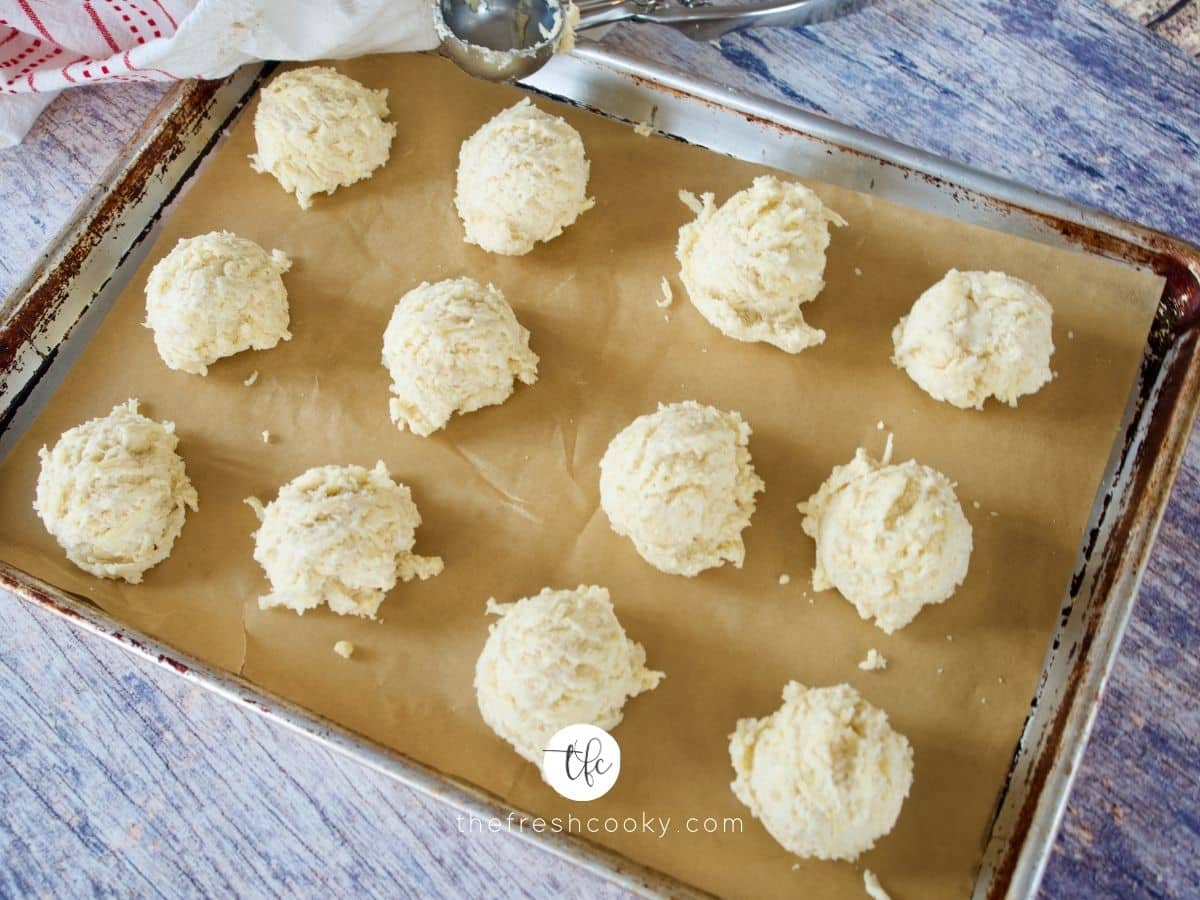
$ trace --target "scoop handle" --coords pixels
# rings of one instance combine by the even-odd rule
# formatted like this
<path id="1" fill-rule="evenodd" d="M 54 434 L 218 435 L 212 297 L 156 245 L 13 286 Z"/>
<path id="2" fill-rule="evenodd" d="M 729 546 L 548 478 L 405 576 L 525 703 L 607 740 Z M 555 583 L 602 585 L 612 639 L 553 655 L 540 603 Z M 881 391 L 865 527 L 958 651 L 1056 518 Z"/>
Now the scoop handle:
<path id="1" fill-rule="evenodd" d="M 582 0 L 577 3 L 580 10 L 580 21 L 574 30 L 579 31 L 623 21 L 645 22 L 673 27 L 697 40 L 709 40 L 729 32 L 750 27 L 800 27 L 824 21 L 850 13 L 865 5 L 871 0 L 763 0 L 747 4 L 725 5 L 697 0 L 693 2 L 665 0 Z"/>

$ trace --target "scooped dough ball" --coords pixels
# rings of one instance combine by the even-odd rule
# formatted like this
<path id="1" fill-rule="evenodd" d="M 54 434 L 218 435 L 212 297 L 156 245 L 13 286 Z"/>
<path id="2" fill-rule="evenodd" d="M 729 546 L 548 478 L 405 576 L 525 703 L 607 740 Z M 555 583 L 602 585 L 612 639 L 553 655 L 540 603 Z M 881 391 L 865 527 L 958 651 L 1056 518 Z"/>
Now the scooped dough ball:
<path id="1" fill-rule="evenodd" d="M 1020 396 L 1036 392 L 1054 377 L 1049 364 L 1054 348 L 1052 337 L 1052 307 L 1034 285 L 1000 272 L 950 272 L 918 298 L 907 317 L 901 318 L 893 331 L 894 363 L 906 371 L 913 381 L 934 398 L 960 407 L 982 409 L 986 399 L 992 396 L 1015 407 Z"/>
<path id="2" fill-rule="evenodd" d="M 658 412 L 637 418 L 612 440 L 600 463 L 600 501 L 615 533 L 631 538 L 640 556 L 663 572 L 692 576 L 728 561 L 741 568 L 746 553 L 741 535 L 755 509 L 755 494 L 765 487 L 755 472 L 747 445 L 751 430 L 737 412 L 726 412 L 690 401 L 659 406 Z"/>
<path id="3" fill-rule="evenodd" d="M 356 465 L 315 467 L 306 471 L 281 488 L 276 499 L 264 507 L 257 498 L 246 498 L 262 524 L 255 533 L 254 559 L 262 565 L 273 590 L 259 599 L 260 608 L 287 607 L 301 614 L 326 602 L 333 613 L 372 618 L 397 580 L 426 579 L 443 571 L 441 557 L 421 557 L 412 552 L 421 518 L 407 486 L 393 482 L 382 460 L 371 470 Z"/>
<path id="4" fill-rule="evenodd" d="M 198 509 L 198 498 L 176 449 L 178 441 L 172 422 L 157 422 L 140 414 L 135 398 L 115 407 L 108 416 L 87 421 L 64 432 L 52 450 L 40 449 L 41 468 L 33 507 L 73 564 L 101 578 L 121 578 L 132 584 L 140 583 L 145 571 L 167 558 L 184 524 L 186 508 Z"/>
<path id="5" fill-rule="evenodd" d="M 281 340 L 290 340 L 288 297 L 281 276 L 291 268 L 291 261 L 280 249 L 268 253 L 254 242 L 223 230 L 183 239 L 152 269 L 146 285 L 147 316 L 145 324 L 152 330 L 159 355 L 169 368 L 205 376 L 209 364 L 248 349 L 271 349 Z"/>
<path id="6" fill-rule="evenodd" d="M 804 858 L 853 861 L 893 828 L 912 785 L 913 754 L 908 740 L 890 726 L 887 716 L 847 684 L 814 689 L 792 681 L 784 687 L 782 708 L 762 719 L 740 719 L 730 739 L 730 753 L 736 777 L 731 786 L 734 793 L 785 849 Z"/>
<path id="7" fill-rule="evenodd" d="M 862 619 L 875 619 L 875 624 L 888 634 L 908 624 L 925 605 L 945 602 L 965 578 L 973 545 L 972 530 L 955 495 L 953 485 L 944 474 L 914 461 L 890 465 L 891 440 L 883 460 L 876 461 L 860 448 L 851 462 L 838 467 L 800 510 L 806 513 L 802 529 L 816 541 L 816 563 L 812 577 L 814 590 L 836 589 L 857 608 Z"/>
<path id="8" fill-rule="evenodd" d="M 374 170 L 387 162 L 396 127 L 382 118 L 388 114 L 387 90 L 372 90 L 329 67 L 316 66 L 291 70 L 276 77 L 263 91 L 254 119 L 257 153 L 250 155 L 253 170 L 272 174 L 287 193 L 294 193 L 302 209 L 310 208 L 313 194 L 333 192 L 369 177 Z"/>
<path id="9" fill-rule="evenodd" d="M 539 110 L 528 98 L 496 115 L 464 142 L 460 150 L 455 204 L 465 230 L 465 240 L 495 254 L 524 255 L 539 241 L 551 241 L 595 203 L 586 194 L 590 168 L 579 133 L 562 119 Z"/>
<path id="10" fill-rule="evenodd" d="M 829 224 L 844 226 L 846 222 L 807 187 L 770 176 L 759 176 L 749 188 L 736 193 L 717 209 L 712 193 L 705 193 L 700 201 L 686 191 L 680 197 L 698 216 L 680 229 L 676 254 L 681 266 L 681 278 L 694 305 L 707 320 L 727 336 L 746 342 L 766 342 L 793 354 L 825 341 L 825 332 L 805 323 L 800 306 L 814 299 L 824 287 L 825 252 L 830 242 Z"/>
<path id="11" fill-rule="evenodd" d="M 538 356 L 529 349 L 529 332 L 520 325 L 502 293 L 490 284 L 485 287 L 466 277 L 419 285 L 399 300 L 384 334 L 383 363 L 392 377 L 390 414 L 397 426 L 424 437 L 444 427 L 454 413 L 465 413 L 504 402 L 513 392 L 515 379 L 529 385 L 537 381 Z"/>
<path id="12" fill-rule="evenodd" d="M 474 682 L 481 716 L 494 732 L 514 747 L 521 756 L 539 765 L 550 738 L 567 724 L 588 723 L 609 731 L 621 722 L 625 700 L 657 686 L 664 674 L 646 668 L 644 647 L 628 639 L 613 610 L 607 588 L 582 585 L 574 590 L 543 589 L 539 594 L 504 605 L 489 599 L 486 610 L 501 617 L 490 626 L 488 639 L 477 662 Z"/>

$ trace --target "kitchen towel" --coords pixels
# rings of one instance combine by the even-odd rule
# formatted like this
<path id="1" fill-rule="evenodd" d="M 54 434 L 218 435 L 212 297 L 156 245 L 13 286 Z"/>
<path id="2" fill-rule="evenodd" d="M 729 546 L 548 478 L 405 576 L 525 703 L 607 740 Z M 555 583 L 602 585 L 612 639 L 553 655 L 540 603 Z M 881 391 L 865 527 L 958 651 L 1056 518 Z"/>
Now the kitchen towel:
<path id="1" fill-rule="evenodd" d="M 61 90 L 74 86 L 104 82 L 155 81 L 223 77 L 244 63 L 265 59 L 304 60 L 352 57 L 371 53 L 424 50 L 438 46 L 428 0 L 80 0 L 0 0 L 0 148 L 19 143 L 40 113 Z"/>

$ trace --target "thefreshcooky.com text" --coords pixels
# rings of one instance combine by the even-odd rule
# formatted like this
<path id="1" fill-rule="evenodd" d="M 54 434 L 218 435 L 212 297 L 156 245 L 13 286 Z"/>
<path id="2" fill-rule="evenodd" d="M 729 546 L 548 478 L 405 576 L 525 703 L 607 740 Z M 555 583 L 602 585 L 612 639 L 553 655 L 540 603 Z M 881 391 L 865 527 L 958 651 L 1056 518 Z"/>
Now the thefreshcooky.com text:
<path id="1" fill-rule="evenodd" d="M 511 811 L 506 818 L 458 814 L 456 818 L 457 829 L 462 834 L 512 832 L 587 834 L 641 833 L 652 834 L 660 840 L 673 831 L 672 817 L 652 816 L 643 812 L 640 817 L 630 816 L 621 817 L 577 816 L 531 817 Z M 689 816 L 680 820 L 675 829 L 688 833 L 725 834 L 744 832 L 744 824 L 741 817 Z"/>

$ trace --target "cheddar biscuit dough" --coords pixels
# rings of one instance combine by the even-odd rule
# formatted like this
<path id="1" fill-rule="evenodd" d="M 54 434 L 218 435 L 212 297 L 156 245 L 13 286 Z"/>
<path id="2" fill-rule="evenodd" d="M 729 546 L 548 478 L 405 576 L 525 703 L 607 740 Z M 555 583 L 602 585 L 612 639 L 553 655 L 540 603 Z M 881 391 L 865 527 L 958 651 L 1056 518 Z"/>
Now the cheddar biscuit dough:
<path id="1" fill-rule="evenodd" d="M 261 98 L 253 121 L 257 152 L 250 157 L 253 170 L 272 174 L 287 193 L 293 193 L 302 209 L 310 208 L 313 195 L 320 193 L 333 194 L 336 190 L 370 177 L 373 172 L 387 162 L 397 126 L 382 119 L 388 114 L 387 89 L 373 90 L 329 67 L 314 66 L 289 70 L 273 79 L 261 92 Z"/>
<path id="2" fill-rule="evenodd" d="M 40 448 L 41 465 L 33 507 L 73 564 L 101 578 L 120 578 L 134 585 L 141 582 L 145 571 L 167 558 L 183 527 L 187 508 L 198 509 L 198 498 L 176 449 L 178 442 L 172 422 L 158 422 L 138 413 L 138 400 L 132 399 L 115 407 L 106 417 L 93 419 L 64 432 L 52 449 Z"/>
<path id="3" fill-rule="evenodd" d="M 546 588 L 536 595 L 503 605 L 489 599 L 486 611 L 500 617 L 490 626 L 487 640 L 477 663 L 474 683 L 481 715 L 490 728 L 525 758 L 539 765 L 551 737 L 568 724 L 588 723 L 609 731 L 621 722 L 626 700 L 657 686 L 664 674 L 647 669 L 644 647 L 628 639 L 613 610 L 608 590 L 600 586 L 580 586 L 572 591 Z"/>
<path id="4" fill-rule="evenodd" d="M 257 498 L 246 498 L 261 522 L 254 536 L 254 559 L 264 568 L 272 590 L 259 598 L 260 608 L 285 607 L 301 613 L 326 603 L 335 614 L 374 618 L 382 601 L 398 580 L 427 579 L 443 571 L 441 557 L 422 557 L 412 552 L 421 518 L 408 487 L 392 480 L 382 460 L 371 470 L 358 465 L 313 467 L 283 486 L 274 500 L 264 506 Z"/>

